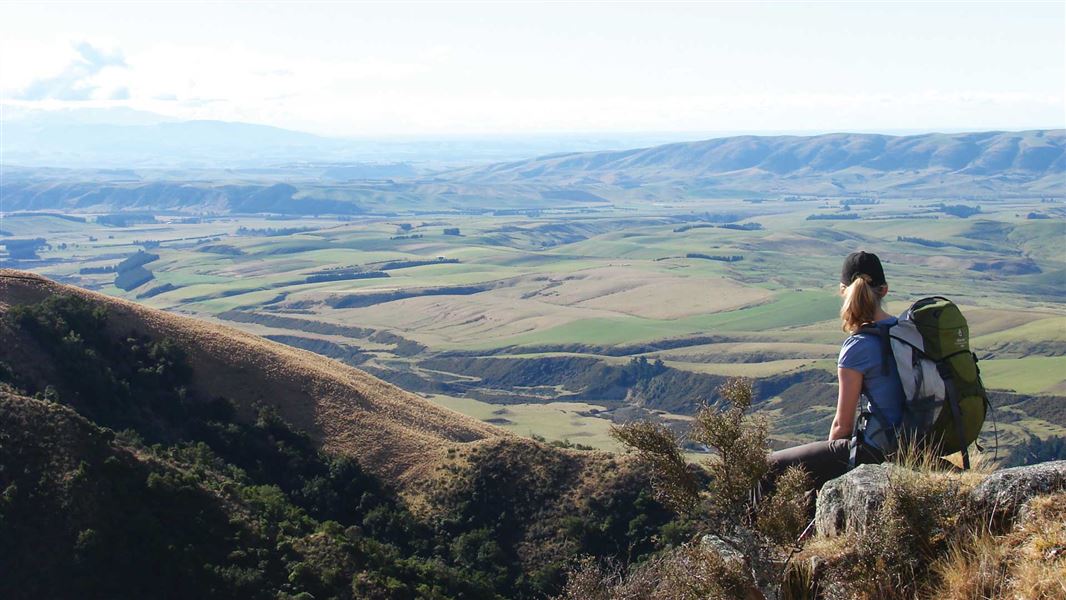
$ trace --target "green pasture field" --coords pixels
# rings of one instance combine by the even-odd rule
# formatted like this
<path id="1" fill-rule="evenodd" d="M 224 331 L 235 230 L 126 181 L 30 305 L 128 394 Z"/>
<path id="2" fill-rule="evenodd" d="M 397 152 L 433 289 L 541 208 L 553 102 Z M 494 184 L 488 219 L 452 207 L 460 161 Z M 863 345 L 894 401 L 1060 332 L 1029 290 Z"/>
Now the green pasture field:
<path id="1" fill-rule="evenodd" d="M 550 440 L 562 440 L 603 450 L 618 450 L 617 444 L 609 434 L 610 420 L 584 415 L 590 410 L 603 410 L 602 406 L 584 403 L 566 402 L 554 402 L 547 404 L 520 404 L 504 406 L 482 402 L 473 399 L 434 395 L 430 399 L 452 410 L 486 421 L 492 422 L 519 435 L 528 436 L 537 435 Z"/>
<path id="2" fill-rule="evenodd" d="M 986 347 L 1013 342 L 1066 341 L 1066 320 L 1058 317 L 1048 317 L 971 338 L 971 343 L 977 347 Z"/>
<path id="3" fill-rule="evenodd" d="M 1066 356 L 1030 356 L 1025 358 L 1009 359 L 995 359 L 980 361 L 982 379 L 986 386 L 993 389 L 1006 389 L 1028 394 L 1055 393 L 1061 394 L 1066 393 L 1066 385 L 1064 385 L 1064 373 L 1066 373 Z"/>
<path id="4" fill-rule="evenodd" d="M 709 332 L 765 331 L 771 329 L 807 324 L 827 319 L 839 310 L 829 295 L 819 291 L 784 293 L 765 304 L 719 313 L 672 320 L 656 320 L 633 317 L 623 317 L 607 319 L 584 319 L 506 340 L 509 345 L 528 346 L 574 344 L 582 343 L 604 345 L 638 342 Z M 477 340 L 463 348 L 479 349 Z"/>

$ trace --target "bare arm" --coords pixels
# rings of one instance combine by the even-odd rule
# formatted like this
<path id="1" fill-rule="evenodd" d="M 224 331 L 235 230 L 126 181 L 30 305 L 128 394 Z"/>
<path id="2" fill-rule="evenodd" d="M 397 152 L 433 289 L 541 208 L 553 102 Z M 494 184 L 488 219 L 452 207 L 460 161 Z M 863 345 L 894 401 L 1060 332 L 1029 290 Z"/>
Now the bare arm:
<path id="1" fill-rule="evenodd" d="M 863 381 L 863 376 L 861 372 L 852 369 L 838 368 L 838 375 L 839 385 L 837 409 L 829 435 L 829 440 L 842 439 L 849 439 L 853 434 L 853 430 L 855 415 L 857 409 Z"/>

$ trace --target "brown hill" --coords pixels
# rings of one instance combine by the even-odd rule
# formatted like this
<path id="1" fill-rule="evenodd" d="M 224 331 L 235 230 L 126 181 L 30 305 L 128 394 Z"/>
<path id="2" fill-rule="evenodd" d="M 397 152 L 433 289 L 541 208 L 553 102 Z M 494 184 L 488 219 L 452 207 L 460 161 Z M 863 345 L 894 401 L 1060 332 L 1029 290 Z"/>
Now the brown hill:
<path id="1" fill-rule="evenodd" d="M 430 474 L 447 458 L 447 448 L 476 442 L 519 440 L 508 432 L 441 407 L 354 368 L 308 352 L 250 335 L 229 327 L 165 312 L 56 282 L 24 271 L 1 269 L 0 274 L 0 317 L 14 306 L 40 302 L 51 295 L 68 294 L 84 298 L 108 310 L 108 327 L 115 336 L 134 334 L 173 339 L 186 352 L 192 369 L 193 393 L 204 398 L 224 397 L 233 401 L 244 416 L 251 417 L 256 403 L 274 407 L 282 418 L 307 433 L 327 451 L 357 457 L 365 467 L 401 488 Z M 29 381 L 47 382 L 53 380 L 47 356 L 34 340 L 0 319 L 0 360 Z"/>

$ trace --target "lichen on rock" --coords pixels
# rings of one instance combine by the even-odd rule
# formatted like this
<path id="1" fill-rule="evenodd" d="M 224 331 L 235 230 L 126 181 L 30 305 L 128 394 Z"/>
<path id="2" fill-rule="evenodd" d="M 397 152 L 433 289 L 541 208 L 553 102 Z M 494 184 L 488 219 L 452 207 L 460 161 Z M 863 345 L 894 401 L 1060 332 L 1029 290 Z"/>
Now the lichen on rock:
<path id="1" fill-rule="evenodd" d="M 885 464 L 878 465 L 866 464 L 858 467 L 846 474 L 830 481 L 825 484 L 818 496 L 815 520 L 815 529 L 820 536 L 831 536 L 851 532 L 863 532 L 876 517 L 885 500 L 890 481 L 892 466 Z"/>
<path id="2" fill-rule="evenodd" d="M 1066 459 L 1026 466 L 1004 469 L 991 474 L 971 492 L 970 497 L 973 508 L 983 514 L 996 518 L 1012 518 L 1025 508 L 1029 501 L 1037 496 L 1066 490 Z"/>

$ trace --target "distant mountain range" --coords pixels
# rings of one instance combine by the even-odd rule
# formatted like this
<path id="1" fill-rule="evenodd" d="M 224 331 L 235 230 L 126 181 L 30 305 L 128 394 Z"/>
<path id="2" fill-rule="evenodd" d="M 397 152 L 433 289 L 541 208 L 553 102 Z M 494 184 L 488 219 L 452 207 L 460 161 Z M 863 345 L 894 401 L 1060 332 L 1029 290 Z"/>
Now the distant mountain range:
<path id="1" fill-rule="evenodd" d="M 1022 132 L 995 132 L 901 136 L 844 133 L 813 136 L 741 136 L 615 152 L 570 153 L 467 169 L 452 174 L 456 181 L 499 184 L 536 182 L 578 186 L 607 185 L 629 188 L 660 184 L 677 184 L 690 191 L 708 190 L 766 192 L 860 193 L 864 192 L 947 193 L 979 194 L 983 191 L 1063 193 L 1066 182 L 1066 130 L 1038 130 Z"/>
<path id="2" fill-rule="evenodd" d="M 130 168 L 150 166 L 205 167 L 218 160 L 235 166 L 290 160 L 297 156 L 304 156 L 311 161 L 340 156 L 346 145 L 343 141 L 279 128 L 253 124 L 205 120 L 179 121 L 160 117 L 153 119 L 151 114 L 131 111 L 109 119 L 78 114 L 72 115 L 32 114 L 24 118 L 7 120 L 3 125 L 5 142 L 4 163 L 32 166 L 116 167 Z"/>
<path id="3" fill-rule="evenodd" d="M 742 136 L 669 144 L 631 150 L 579 152 L 433 171 L 405 162 L 359 162 L 343 145 L 345 141 L 256 125 L 207 121 L 147 122 L 140 120 L 130 126 L 80 122 L 42 125 L 26 120 L 17 126 L 5 125 L 5 162 L 12 165 L 30 149 L 38 155 L 26 166 L 7 166 L 3 190 L 6 211 L 47 210 L 78 211 L 155 210 L 301 214 L 356 214 L 419 210 L 517 210 L 623 202 L 646 202 L 688 198 L 812 196 L 842 197 L 990 199 L 1066 195 L 1066 129 L 897 136 L 874 134 L 832 134 L 812 136 Z M 114 169 L 67 169 L 33 165 L 62 165 L 68 156 L 92 155 L 107 147 L 115 148 Z M 161 153 L 177 156 L 198 155 L 188 166 L 145 167 L 134 159 L 126 165 L 120 157 Z M 446 142 L 420 149 L 438 157 L 449 150 Z M 223 167 L 223 162 L 246 161 L 245 167 Z M 453 148 L 458 155 L 471 149 L 460 144 Z M 221 164 L 208 168 L 203 164 L 217 159 Z M 321 158 L 333 152 L 342 159 Z M 288 157 L 293 163 L 270 162 Z"/>
<path id="4" fill-rule="evenodd" d="M 183 120 L 143 111 L 121 108 L 90 108 L 59 110 L 30 110 L 4 104 L 0 124 L 4 140 L 0 161 L 9 166 L 66 168 L 215 169 L 278 168 L 294 164 L 353 163 L 385 164 L 403 162 L 417 163 L 422 171 L 519 159 L 561 151 L 601 151 L 695 139 L 694 134 L 648 133 L 530 135 L 337 137 L 320 135 L 259 124 L 210 120 Z M 375 172 L 369 178 L 382 176 Z"/>

